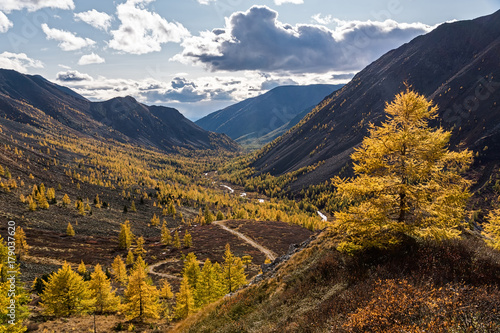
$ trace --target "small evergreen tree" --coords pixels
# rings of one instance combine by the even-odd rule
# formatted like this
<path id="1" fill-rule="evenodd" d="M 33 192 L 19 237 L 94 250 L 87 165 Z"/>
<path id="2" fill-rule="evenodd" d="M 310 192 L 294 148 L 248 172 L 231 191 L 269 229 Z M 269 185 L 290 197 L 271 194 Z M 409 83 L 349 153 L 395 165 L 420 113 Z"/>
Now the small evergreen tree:
<path id="1" fill-rule="evenodd" d="M 189 233 L 187 229 L 184 235 L 184 247 L 186 248 L 190 248 L 192 245 L 192 237 L 190 233 Z"/>
<path id="2" fill-rule="evenodd" d="M 45 288 L 41 298 L 41 304 L 46 314 L 59 317 L 68 316 L 75 314 L 83 314 L 89 312 L 93 308 L 95 301 L 91 296 L 90 290 L 81 276 L 72 270 L 68 263 L 64 263 L 61 269 L 51 275 L 46 283 L 44 282 Z"/>
<path id="3" fill-rule="evenodd" d="M 87 272 L 87 270 L 86 266 L 83 261 L 82 259 L 81 262 L 79 266 L 78 267 L 77 271 L 80 275 L 84 276 Z"/>
<path id="4" fill-rule="evenodd" d="M 195 305 L 194 300 L 190 286 L 187 277 L 185 276 L 182 281 L 179 292 L 176 295 L 175 317 L 180 319 L 185 318 L 194 311 Z"/>
<path id="5" fill-rule="evenodd" d="M 132 252 L 132 250 L 129 250 L 126 260 L 126 265 L 130 265 L 134 264 L 135 260 L 134 256 Z"/>
<path id="6" fill-rule="evenodd" d="M 95 308 L 97 313 L 101 313 L 117 312 L 118 307 L 120 303 L 120 299 L 115 295 L 115 291 L 112 290 L 111 284 L 109 279 L 103 271 L 100 265 L 98 263 L 94 269 L 89 282 L 89 288 L 92 296 L 95 300 Z"/>
<path id="7" fill-rule="evenodd" d="M 136 206 L 134 201 L 132 201 L 130 209 L 130 211 L 135 212 L 137 211 Z"/>
<path id="8" fill-rule="evenodd" d="M 226 243 L 226 250 L 224 256 L 224 265 L 223 269 L 224 279 L 224 283 L 227 291 L 230 293 L 236 290 L 241 286 L 246 284 L 246 276 L 244 272 L 244 267 L 241 258 L 234 256 L 230 249 L 230 245 Z"/>
<path id="9" fill-rule="evenodd" d="M 165 221 L 164 221 L 161 228 L 161 243 L 164 245 L 168 245 L 171 243 L 172 239 L 172 237 L 170 231 L 167 227 Z"/>
<path id="10" fill-rule="evenodd" d="M 131 320 L 137 318 L 142 321 L 147 318 L 158 319 L 160 311 L 159 293 L 155 286 L 152 285 L 150 279 L 148 279 L 145 270 L 140 268 L 135 268 L 131 273 L 127 287 L 125 291 L 125 296 L 124 311 L 126 316 L 126 320 Z"/>
<path id="11" fill-rule="evenodd" d="M 142 258 L 146 252 L 145 248 L 144 250 L 144 245 L 145 241 L 143 237 L 141 236 L 142 237 L 138 237 L 136 241 L 136 248 L 134 252 L 137 256 L 141 256 Z"/>
<path id="12" fill-rule="evenodd" d="M 119 248 L 122 249 L 129 249 L 132 243 L 134 236 L 131 230 L 130 223 L 127 219 L 125 223 L 121 224 L 121 226 L 119 236 Z"/>
<path id="13" fill-rule="evenodd" d="M 127 272 L 125 264 L 120 256 L 116 256 L 112 264 L 112 273 L 115 281 L 121 284 L 122 285 L 126 285 L 127 279 Z"/>
<path id="14" fill-rule="evenodd" d="M 71 203 L 71 201 L 68 195 L 66 194 L 65 193 L 62 200 L 64 207 L 65 205 L 65 207 L 70 205 Z"/>
<path id="15" fill-rule="evenodd" d="M 165 279 L 164 278 L 161 282 L 160 297 L 164 299 L 172 299 L 174 296 L 170 283 Z"/>
<path id="16" fill-rule="evenodd" d="M 492 247 L 500 251 L 500 209 L 497 209 L 490 212 L 487 218 L 488 223 L 483 224 L 484 232 L 483 232 L 487 238 L 486 237 L 486 242 Z"/>
<path id="17" fill-rule="evenodd" d="M 176 230 L 174 234 L 174 240 L 173 244 L 175 248 L 180 249 L 181 247 L 180 239 L 179 237 L 178 230 Z"/>
<path id="18" fill-rule="evenodd" d="M 253 259 L 253 257 L 249 255 L 244 255 L 242 258 L 242 262 L 246 267 L 247 271 L 249 268 L 249 266 Z"/>
<path id="19" fill-rule="evenodd" d="M 66 233 L 69 236 L 75 236 L 75 232 L 70 222 L 69 221 L 67 226 Z"/>
<path id="20" fill-rule="evenodd" d="M 184 263 L 183 276 L 187 277 L 191 290 L 195 290 L 198 279 L 200 275 L 200 269 L 199 264 L 197 258 L 195 254 L 191 252 L 187 256 Z"/>
<path id="21" fill-rule="evenodd" d="M 26 237 L 24 230 L 19 226 L 17 226 L 15 234 L 15 252 L 19 259 L 22 259 L 22 257 L 25 253 L 27 256 L 30 246 L 27 244 Z"/>

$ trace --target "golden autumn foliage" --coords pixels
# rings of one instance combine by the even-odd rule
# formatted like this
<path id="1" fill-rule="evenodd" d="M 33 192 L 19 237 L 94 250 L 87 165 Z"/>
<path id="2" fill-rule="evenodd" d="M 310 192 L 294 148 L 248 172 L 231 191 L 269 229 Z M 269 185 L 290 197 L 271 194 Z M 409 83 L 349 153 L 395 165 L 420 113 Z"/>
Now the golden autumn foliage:
<path id="1" fill-rule="evenodd" d="M 337 177 L 334 182 L 340 195 L 354 204 L 346 211 L 336 212 L 334 227 L 340 235 L 345 235 L 338 249 L 349 252 L 368 247 L 384 247 L 398 242 L 398 233 L 420 238 L 445 239 L 459 237 L 463 223 L 465 204 L 470 195 L 468 189 L 470 182 L 461 177 L 460 173 L 466 170 L 472 162 L 472 155 L 471 151 L 453 152 L 446 149 L 452 132 L 430 128 L 428 122 L 437 116 L 437 107 L 420 95 L 408 89 L 404 92 L 398 94 L 393 102 L 387 103 L 385 109 L 388 119 L 379 126 L 370 125 L 369 134 L 351 156 L 354 163 L 355 179 L 341 179 Z"/>

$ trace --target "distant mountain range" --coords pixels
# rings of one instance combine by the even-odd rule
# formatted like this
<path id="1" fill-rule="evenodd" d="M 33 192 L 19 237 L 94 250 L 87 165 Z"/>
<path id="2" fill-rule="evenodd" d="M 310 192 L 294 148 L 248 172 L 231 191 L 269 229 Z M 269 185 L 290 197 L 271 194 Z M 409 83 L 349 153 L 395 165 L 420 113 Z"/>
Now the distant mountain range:
<path id="1" fill-rule="evenodd" d="M 406 81 L 415 90 L 433 100 L 440 107 L 439 118 L 432 124 L 452 131 L 451 148 L 469 148 L 478 154 L 475 161 L 479 164 L 500 161 L 500 11 L 491 15 L 472 20 L 444 24 L 427 34 L 416 38 L 409 43 L 387 53 L 360 72 L 342 89 L 332 94 L 310 113 L 294 128 L 261 150 L 252 165 L 259 172 L 278 175 L 323 161 L 314 171 L 298 178 L 290 187 L 296 191 L 311 184 L 323 182 L 339 172 L 350 160 L 350 155 L 366 134 L 369 123 L 379 123 L 385 119 L 384 110 L 385 103 L 394 99 L 395 95 L 403 90 Z"/>
<path id="2" fill-rule="evenodd" d="M 135 143 L 158 148 L 167 151 L 173 151 L 178 148 L 195 149 L 226 149 L 233 150 L 237 149 L 237 144 L 224 134 L 212 133 L 201 128 L 186 118 L 175 109 L 161 106 L 149 106 L 139 103 L 133 97 L 116 98 L 103 102 L 91 102 L 68 88 L 57 85 L 39 76 L 25 75 L 12 70 L 0 69 L 0 117 L 47 130 L 68 131 L 77 134 L 88 135 L 125 142 Z"/>
<path id="3" fill-rule="evenodd" d="M 195 123 L 206 130 L 226 134 L 244 146 L 261 146 L 266 143 L 285 133 L 289 129 L 295 125 L 321 101 L 324 97 L 341 88 L 344 85 L 309 85 L 307 86 L 282 86 L 275 88 L 264 94 L 238 103 L 212 113 L 197 121 Z"/>

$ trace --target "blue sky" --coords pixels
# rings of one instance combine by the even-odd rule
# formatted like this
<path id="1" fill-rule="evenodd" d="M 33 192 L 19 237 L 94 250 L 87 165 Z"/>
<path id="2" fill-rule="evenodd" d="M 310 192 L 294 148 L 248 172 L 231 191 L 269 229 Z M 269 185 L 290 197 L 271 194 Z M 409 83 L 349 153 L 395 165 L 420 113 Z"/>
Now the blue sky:
<path id="1" fill-rule="evenodd" d="M 407 0 L 353 0 L 349 1 L 315 0 L 270 0 L 264 1 L 227 0 L 0 0 L 0 67 L 13 69 L 30 74 L 40 74 L 50 80 L 73 89 L 91 100 L 103 100 L 118 96 L 130 95 L 144 103 L 175 107 L 192 120 L 246 98 L 258 95 L 278 85 L 288 84 L 337 83 L 347 82 L 354 74 L 386 52 L 448 21 L 470 19 L 492 13 L 500 8 L 500 0 L 451 1 Z"/>

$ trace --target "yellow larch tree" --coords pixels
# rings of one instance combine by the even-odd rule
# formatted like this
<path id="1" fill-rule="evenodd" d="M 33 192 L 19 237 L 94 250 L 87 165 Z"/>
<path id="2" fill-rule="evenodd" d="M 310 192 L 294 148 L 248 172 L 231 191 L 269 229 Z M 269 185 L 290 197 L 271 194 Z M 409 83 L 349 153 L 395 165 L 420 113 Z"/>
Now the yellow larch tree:
<path id="1" fill-rule="evenodd" d="M 465 204 L 470 195 L 468 189 L 470 182 L 461 177 L 460 173 L 466 170 L 472 162 L 472 153 L 468 151 L 455 152 L 447 150 L 451 133 L 440 128 L 432 129 L 427 122 L 436 118 L 438 108 L 421 95 L 408 88 L 396 96 L 394 101 L 387 103 L 385 109 L 388 119 L 379 126 L 370 125 L 369 134 L 351 156 L 354 163 L 355 179 L 333 179 L 339 194 L 346 200 L 352 203 L 348 210 L 336 213 L 333 228 L 341 238 L 337 249 L 347 252 L 352 252 L 371 247 L 383 248 L 399 242 L 401 235 L 405 234 L 412 237 L 430 239 L 446 239 L 458 237 L 464 224 Z"/>
<path id="2" fill-rule="evenodd" d="M 44 281 L 45 288 L 41 298 L 41 304 L 46 314 L 59 317 L 87 313 L 92 310 L 95 301 L 92 297 L 87 284 L 80 275 L 73 271 L 68 263 L 65 262 L 61 268 L 50 276 L 47 282 Z"/>
<path id="3" fill-rule="evenodd" d="M 109 279 L 103 271 L 100 265 L 98 264 L 94 267 L 94 271 L 91 275 L 89 283 L 89 288 L 92 296 L 95 300 L 95 309 L 97 313 L 108 313 L 117 312 L 118 307 L 120 303 L 120 299 L 116 295 L 114 290 L 112 290 L 111 284 Z"/>
<path id="4" fill-rule="evenodd" d="M 137 318 L 142 321 L 147 318 L 158 319 L 161 307 L 159 301 L 159 293 L 156 287 L 152 285 L 151 281 L 147 276 L 146 271 L 140 267 L 135 267 L 131 273 L 127 287 L 124 294 L 125 296 L 124 310 L 127 320 L 131 320 Z"/>
<path id="5" fill-rule="evenodd" d="M 116 256 L 112 264 L 112 272 L 114 279 L 114 280 L 122 285 L 126 285 L 127 279 L 127 272 L 125 264 L 120 256 Z"/>

